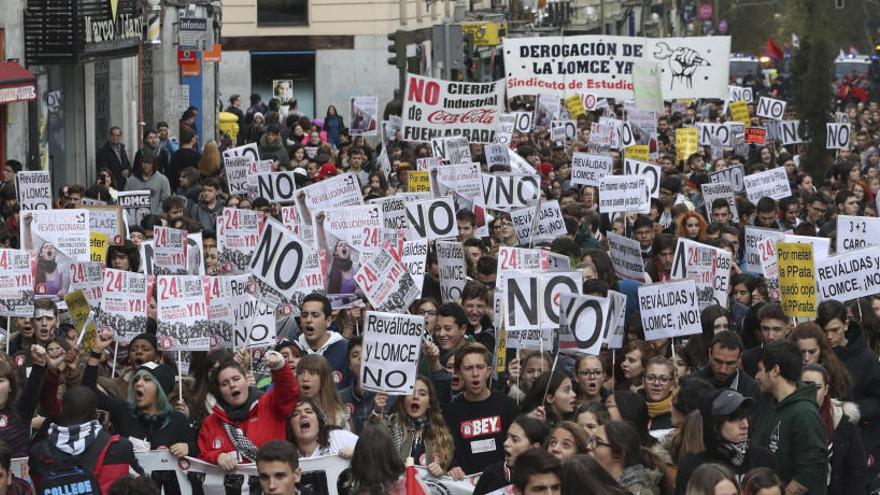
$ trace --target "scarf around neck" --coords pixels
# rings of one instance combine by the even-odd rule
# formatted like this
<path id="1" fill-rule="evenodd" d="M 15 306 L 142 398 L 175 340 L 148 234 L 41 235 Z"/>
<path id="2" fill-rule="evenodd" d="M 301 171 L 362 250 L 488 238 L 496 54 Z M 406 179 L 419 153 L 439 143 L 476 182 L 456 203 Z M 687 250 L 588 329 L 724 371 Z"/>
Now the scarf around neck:
<path id="1" fill-rule="evenodd" d="M 648 413 L 649 417 L 653 419 L 654 418 L 665 415 L 671 413 L 671 409 L 672 395 L 670 394 L 666 399 L 656 402 L 647 401 Z"/>
<path id="2" fill-rule="evenodd" d="M 64 453 L 74 456 L 80 455 L 89 447 L 93 444 L 103 428 L 97 420 L 93 420 L 86 423 L 80 424 L 63 426 L 54 423 L 49 426 L 49 440 L 51 444 Z"/>
<path id="3" fill-rule="evenodd" d="M 221 399 L 217 399 L 217 404 L 221 407 L 231 421 L 236 422 L 241 421 L 247 418 L 251 410 L 259 395 L 256 387 L 251 386 L 248 390 L 248 398 L 241 406 L 235 407 L 231 406 Z"/>

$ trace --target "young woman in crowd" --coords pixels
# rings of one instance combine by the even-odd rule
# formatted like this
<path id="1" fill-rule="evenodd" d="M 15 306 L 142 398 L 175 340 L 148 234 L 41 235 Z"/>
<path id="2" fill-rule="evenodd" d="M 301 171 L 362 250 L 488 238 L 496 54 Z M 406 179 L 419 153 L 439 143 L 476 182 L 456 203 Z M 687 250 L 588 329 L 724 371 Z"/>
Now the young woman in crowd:
<path id="1" fill-rule="evenodd" d="M 661 436 L 672 427 L 671 410 L 672 394 L 675 383 L 675 370 L 671 359 L 657 356 L 650 359 L 646 372 L 643 379 L 645 384 L 644 393 L 647 404 L 649 420 L 648 424 L 649 430 Z"/>
<path id="2" fill-rule="evenodd" d="M 826 371 L 830 378 L 826 383 L 828 387 L 828 395 L 834 399 L 843 400 L 848 398 L 852 385 L 852 379 L 849 372 L 831 348 L 826 335 L 815 322 L 805 322 L 797 325 L 788 338 L 797 344 L 802 354 L 804 366 L 811 364 L 820 364 Z"/>
<path id="3" fill-rule="evenodd" d="M 552 455 L 562 461 L 575 455 L 588 453 L 588 442 L 587 437 L 581 427 L 575 423 L 568 421 L 561 421 L 554 426 L 551 431 L 547 441 L 547 451 Z"/>
<path id="4" fill-rule="evenodd" d="M 313 399 L 324 414 L 330 427 L 352 430 L 350 415 L 341 402 L 338 395 L 329 363 L 321 354 L 310 354 L 302 357 L 297 365 L 296 376 L 303 397 L 307 397 Z"/>
<path id="5" fill-rule="evenodd" d="M 603 386 L 605 374 L 604 369 L 604 364 L 599 356 L 585 355 L 581 355 L 576 359 L 575 369 L 577 384 L 578 401 L 581 403 L 589 403 L 593 402 L 600 403 L 604 400 L 607 395 L 607 391 Z"/>
<path id="6" fill-rule="evenodd" d="M 659 484 L 662 475 L 654 469 L 653 461 L 650 454 L 640 445 L 639 436 L 636 430 L 630 424 L 617 421 L 612 421 L 607 424 L 599 427 L 590 444 L 590 453 L 615 480 L 623 485 L 634 495 L 659 495 L 660 491 Z"/>
<path id="7" fill-rule="evenodd" d="M 571 378 L 561 371 L 555 370 L 545 372 L 533 384 L 522 405 L 522 411 L 526 412 L 541 420 L 546 421 L 548 425 L 553 426 L 559 421 L 570 419 L 576 407 L 576 397 Z"/>
<path id="8" fill-rule="evenodd" d="M 339 455 L 344 458 L 351 458 L 353 450 L 358 441 L 358 436 L 346 430 L 336 428 L 328 424 L 327 419 L 315 400 L 308 397 L 302 397 L 297 404 L 288 423 L 288 433 L 287 438 L 299 448 L 301 458 L 317 457 L 327 455 Z"/>
<path id="9" fill-rule="evenodd" d="M 705 464 L 696 469 L 687 486 L 687 495 L 740 495 L 741 493 L 735 475 L 726 467 L 719 464 L 709 463 L 711 464 Z"/>
<path id="10" fill-rule="evenodd" d="M 404 481 L 401 477 L 405 467 L 403 462 L 397 454 L 395 446 L 391 437 L 383 427 L 371 425 L 365 428 L 353 452 L 350 471 L 345 493 L 352 495 L 406 495 L 407 491 Z"/>
<path id="11" fill-rule="evenodd" d="M 515 419 L 508 430 L 504 444 L 504 461 L 489 465 L 483 472 L 474 490 L 473 495 L 483 495 L 501 488 L 510 484 L 510 471 L 519 454 L 531 448 L 541 448 L 548 435 L 548 429 L 545 423 L 526 415 L 521 415 Z"/>
<path id="12" fill-rule="evenodd" d="M 620 353 L 624 357 L 619 362 L 616 372 L 617 378 L 616 388 L 619 390 L 628 390 L 636 391 L 643 388 L 643 377 L 649 360 L 653 354 L 649 344 L 641 340 L 633 340 L 626 343 Z"/>
<path id="13" fill-rule="evenodd" d="M 547 352 L 535 351 L 526 351 L 520 350 L 519 355 L 523 357 L 512 360 L 508 368 L 507 378 L 509 387 L 508 395 L 513 398 L 520 401 L 525 400 L 526 396 L 539 376 L 552 368 L 552 358 Z"/>

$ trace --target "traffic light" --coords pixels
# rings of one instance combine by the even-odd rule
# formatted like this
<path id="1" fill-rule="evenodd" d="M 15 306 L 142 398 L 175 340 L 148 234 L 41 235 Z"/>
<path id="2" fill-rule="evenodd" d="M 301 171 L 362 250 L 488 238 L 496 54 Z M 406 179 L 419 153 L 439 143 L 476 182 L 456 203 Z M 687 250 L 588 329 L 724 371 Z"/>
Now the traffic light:
<path id="1" fill-rule="evenodd" d="M 389 64 L 396 67 L 400 70 L 406 70 L 407 63 L 406 50 L 407 44 L 405 38 L 405 31 L 401 30 L 398 30 L 387 35 L 387 39 L 392 42 L 388 46 L 388 52 L 394 54 L 394 56 L 387 59 Z"/>

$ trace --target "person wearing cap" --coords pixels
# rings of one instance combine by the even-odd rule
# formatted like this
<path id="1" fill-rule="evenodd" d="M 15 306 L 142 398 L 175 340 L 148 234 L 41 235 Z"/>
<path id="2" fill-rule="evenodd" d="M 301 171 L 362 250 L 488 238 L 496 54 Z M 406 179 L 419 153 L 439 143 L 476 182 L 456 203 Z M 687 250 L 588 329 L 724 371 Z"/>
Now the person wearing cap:
<path id="1" fill-rule="evenodd" d="M 338 174 L 336 166 L 328 162 L 321 165 L 317 173 L 315 174 L 314 179 L 316 181 L 320 181 Z"/>
<path id="2" fill-rule="evenodd" d="M 142 365 L 148 362 L 152 362 L 161 363 L 163 357 L 159 349 L 158 341 L 154 334 L 150 333 L 141 333 L 134 337 L 128 345 L 128 357 L 130 369 L 125 373 L 113 379 L 114 384 L 118 392 L 122 396 L 127 395 L 130 386 L 134 381 L 134 374 Z"/>
<path id="3" fill-rule="evenodd" d="M 681 462 L 676 481 L 676 494 L 684 495 L 689 479 L 698 466 L 708 463 L 718 463 L 731 469 L 736 475 L 741 476 L 756 467 L 775 468 L 775 462 L 771 452 L 764 447 L 749 444 L 749 421 L 748 416 L 755 404 L 754 399 L 744 396 L 729 387 L 709 392 L 703 399 L 700 408 L 702 418 L 704 451 L 685 457 Z"/>
<path id="4" fill-rule="evenodd" d="M 822 495 L 826 493 L 828 480 L 827 439 L 825 429 L 820 418 L 816 398 L 816 385 L 799 382 L 802 363 L 802 357 L 796 343 L 784 339 L 767 343 L 762 347 L 758 358 L 756 379 L 762 391 L 774 399 L 766 401 L 753 416 L 753 428 L 751 439 L 753 444 L 767 447 L 775 455 L 775 471 L 786 485 L 785 494 L 801 494 Z"/>
<path id="5" fill-rule="evenodd" d="M 258 148 L 260 158 L 264 160 L 273 160 L 278 162 L 278 167 L 285 170 L 289 168 L 290 159 L 286 148 L 284 145 L 280 136 L 280 129 L 278 125 L 272 124 L 267 127 L 266 131 L 260 139 Z"/>

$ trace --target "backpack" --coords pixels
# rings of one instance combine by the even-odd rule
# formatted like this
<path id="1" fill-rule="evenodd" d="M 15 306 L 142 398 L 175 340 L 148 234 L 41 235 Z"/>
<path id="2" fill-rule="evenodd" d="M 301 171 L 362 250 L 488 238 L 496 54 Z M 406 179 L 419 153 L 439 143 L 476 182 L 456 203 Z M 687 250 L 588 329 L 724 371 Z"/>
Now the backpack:
<path id="1" fill-rule="evenodd" d="M 100 452 L 94 464 L 90 469 L 79 465 L 76 458 L 71 462 L 57 464 L 46 475 L 42 477 L 37 488 L 37 495 L 102 495 L 101 487 L 94 473 L 103 467 L 105 457 L 111 445 L 120 439 L 120 435 L 113 435 Z M 88 458 L 89 456 L 84 455 L 79 458 Z"/>

